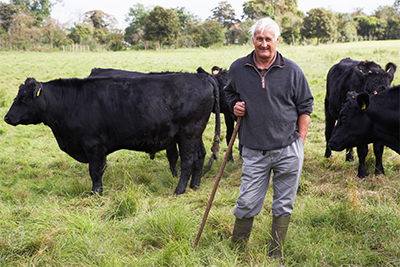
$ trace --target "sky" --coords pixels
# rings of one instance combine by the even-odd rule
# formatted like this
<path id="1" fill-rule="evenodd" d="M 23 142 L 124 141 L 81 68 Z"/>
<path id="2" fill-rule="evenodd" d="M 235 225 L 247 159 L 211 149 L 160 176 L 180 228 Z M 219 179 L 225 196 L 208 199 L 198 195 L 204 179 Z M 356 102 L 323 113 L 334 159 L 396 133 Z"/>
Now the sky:
<path id="1" fill-rule="evenodd" d="M 219 5 L 217 4 L 223 0 L 141 0 L 137 1 L 127 0 L 117 0 L 113 1 L 107 0 L 62 0 L 62 3 L 57 3 L 52 10 L 51 17 L 59 20 L 60 23 L 68 23 L 72 27 L 74 22 L 80 22 L 84 12 L 95 10 L 100 10 L 107 14 L 115 17 L 118 23 L 116 26 L 120 29 L 125 29 L 129 24 L 124 20 L 130 8 L 135 4 L 140 3 L 147 7 L 153 7 L 158 5 L 164 8 L 177 8 L 185 7 L 187 11 L 199 17 L 204 20 L 212 15 L 211 10 Z M 391 6 L 396 0 L 381 0 L 377 1 L 369 0 L 325 0 L 321 1 L 317 0 L 298 0 L 298 9 L 306 13 L 310 9 L 323 7 L 323 8 L 342 13 L 351 13 L 357 8 L 363 8 L 364 13 L 371 15 L 380 6 L 388 5 Z M 241 19 L 243 4 L 246 0 L 225 0 L 232 5 L 238 18 Z"/>

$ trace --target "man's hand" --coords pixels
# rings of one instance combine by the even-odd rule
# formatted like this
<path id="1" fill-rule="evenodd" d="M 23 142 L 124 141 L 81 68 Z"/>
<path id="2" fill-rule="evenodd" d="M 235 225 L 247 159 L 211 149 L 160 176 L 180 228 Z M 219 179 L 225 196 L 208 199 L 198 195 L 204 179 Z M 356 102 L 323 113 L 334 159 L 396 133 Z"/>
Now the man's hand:
<path id="1" fill-rule="evenodd" d="M 245 115 L 246 113 L 246 111 L 245 102 L 239 102 L 241 101 L 237 102 L 236 103 L 233 109 L 234 115 L 238 116 L 236 117 L 241 117 Z"/>

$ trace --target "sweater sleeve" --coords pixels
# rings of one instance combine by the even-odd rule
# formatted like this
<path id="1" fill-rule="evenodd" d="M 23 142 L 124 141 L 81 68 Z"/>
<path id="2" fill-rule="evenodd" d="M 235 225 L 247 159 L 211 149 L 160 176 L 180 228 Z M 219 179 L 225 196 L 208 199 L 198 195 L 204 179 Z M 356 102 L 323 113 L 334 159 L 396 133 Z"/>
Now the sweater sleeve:
<path id="1" fill-rule="evenodd" d="M 298 116 L 305 114 L 310 115 L 313 111 L 313 101 L 314 99 L 312 94 L 308 83 L 306 78 L 304 74 L 298 66 L 297 79 L 297 83 L 296 81 L 297 86 L 296 103 L 297 110 Z"/>

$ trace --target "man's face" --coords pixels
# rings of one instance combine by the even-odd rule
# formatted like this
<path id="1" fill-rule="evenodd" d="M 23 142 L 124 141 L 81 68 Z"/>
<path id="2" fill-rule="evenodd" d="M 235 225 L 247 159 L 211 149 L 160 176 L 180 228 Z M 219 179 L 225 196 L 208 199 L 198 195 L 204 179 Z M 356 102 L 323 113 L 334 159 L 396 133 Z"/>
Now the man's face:
<path id="1" fill-rule="evenodd" d="M 276 41 L 275 38 L 274 33 L 271 27 L 266 27 L 263 29 L 257 29 L 254 34 L 253 45 L 254 43 L 255 51 L 257 57 L 263 60 L 272 60 L 272 59 L 275 55 L 276 50 L 276 46 L 279 40 L 279 36 Z"/>

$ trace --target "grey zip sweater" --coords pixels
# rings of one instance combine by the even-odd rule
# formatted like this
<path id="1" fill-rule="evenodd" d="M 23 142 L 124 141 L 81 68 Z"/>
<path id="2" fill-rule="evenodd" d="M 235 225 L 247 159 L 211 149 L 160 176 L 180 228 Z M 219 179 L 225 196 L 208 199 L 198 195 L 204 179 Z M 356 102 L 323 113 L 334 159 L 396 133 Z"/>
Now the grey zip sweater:
<path id="1" fill-rule="evenodd" d="M 241 144 L 252 149 L 267 150 L 279 149 L 287 146 L 300 137 L 297 124 L 299 115 L 312 113 L 313 99 L 308 83 L 305 76 L 299 66 L 291 60 L 284 58 L 278 51 L 275 61 L 263 76 L 261 74 L 253 60 L 254 51 L 247 56 L 238 59 L 230 65 L 228 83 L 224 89 L 231 111 L 237 101 L 244 101 L 246 105 L 246 114 L 243 118 L 240 129 L 240 138 Z"/>

